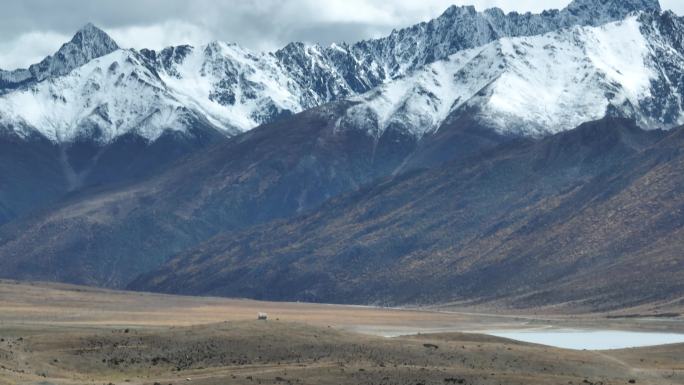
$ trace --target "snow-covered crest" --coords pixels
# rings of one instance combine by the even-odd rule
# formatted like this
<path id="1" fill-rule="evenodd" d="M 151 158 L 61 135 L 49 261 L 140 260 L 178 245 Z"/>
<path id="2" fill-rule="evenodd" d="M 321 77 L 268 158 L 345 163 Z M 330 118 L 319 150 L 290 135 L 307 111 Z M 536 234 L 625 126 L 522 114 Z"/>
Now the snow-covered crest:
<path id="1" fill-rule="evenodd" d="M 272 55 L 252 53 L 236 45 L 219 42 L 213 42 L 205 46 L 188 49 L 181 62 L 165 66 L 159 61 L 157 67 L 162 80 L 183 104 L 205 115 L 212 123 L 228 132 L 235 130 L 244 131 L 273 119 L 273 115 L 292 113 L 301 109 L 300 102 L 297 98 L 298 91 L 288 81 L 288 77 Z"/>
<path id="2" fill-rule="evenodd" d="M 141 64 L 139 56 L 134 52 L 126 50 L 118 50 L 110 54 L 96 59 L 64 76 L 52 78 L 24 89 L 6 95 L 0 99 L 0 125 L 14 125 L 23 135 L 35 130 L 54 142 L 69 142 L 81 138 L 92 138 L 100 142 L 108 142 L 121 135 L 132 132 L 150 140 L 158 138 L 164 130 L 185 130 L 184 121 L 187 117 L 184 105 L 175 99 L 153 71 Z"/>
<path id="3" fill-rule="evenodd" d="M 541 136 L 571 129 L 585 122 L 602 118 L 608 114 L 634 118 L 645 127 L 659 128 L 676 126 L 684 122 L 681 100 L 674 115 L 667 107 L 672 95 L 678 93 L 676 85 L 654 91 L 654 85 L 661 79 L 675 78 L 668 70 L 684 67 L 684 58 L 670 49 L 671 55 L 667 57 L 658 51 L 669 44 L 644 23 L 650 20 L 649 15 L 634 15 L 625 20 L 597 27 L 576 27 L 533 37 L 503 38 L 482 47 L 462 51 L 442 61 L 431 64 L 407 77 L 391 82 L 370 93 L 354 98 L 357 103 L 339 123 L 344 127 L 365 127 L 373 136 L 379 136 L 389 128 L 403 131 L 419 137 L 435 130 L 451 115 L 464 111 L 477 111 L 480 120 L 504 134 L 530 136 Z"/>
<path id="4" fill-rule="evenodd" d="M 14 89 L 23 85 L 39 82 L 52 77 L 64 75 L 96 58 L 106 55 L 119 49 L 117 43 L 103 31 L 92 24 L 88 23 L 76 33 L 70 41 L 66 43 L 53 55 L 47 57 L 39 63 L 32 65 L 27 69 L 20 69 L 12 71 L 0 71 L 0 95 L 5 91 Z"/>
<path id="5" fill-rule="evenodd" d="M 29 69 L 10 72 L 0 71 L 0 88 L 7 93 L 0 97 L 1 124 L 22 132 L 36 131 L 55 141 L 67 141 L 90 135 L 104 143 L 128 132 L 138 133 L 153 141 L 165 130 L 187 131 L 188 123 L 198 120 L 230 136 L 264 123 L 326 103 L 351 97 L 363 103 L 342 121 L 378 135 L 390 125 L 418 137 L 435 130 L 447 116 L 463 106 L 474 105 L 481 109 L 482 116 L 499 125 L 522 109 L 529 109 L 535 118 L 533 132 L 540 134 L 564 128 L 567 124 L 557 125 L 552 115 L 562 116 L 563 121 L 576 122 L 568 117 L 592 117 L 601 104 L 558 103 L 555 110 L 546 102 L 546 112 L 536 110 L 540 104 L 524 105 L 526 92 L 552 99 L 566 92 L 561 75 L 545 67 L 566 64 L 560 53 L 567 53 L 574 60 L 589 60 L 595 72 L 589 77 L 605 77 L 590 84 L 617 83 L 593 91 L 612 94 L 610 106 L 625 102 L 618 110 L 639 109 L 635 102 L 649 103 L 643 88 L 643 73 L 629 72 L 620 66 L 619 73 L 612 69 L 623 53 L 599 49 L 592 58 L 570 50 L 571 43 L 558 44 L 555 64 L 536 38 L 515 40 L 516 36 L 535 36 L 562 29 L 582 35 L 584 49 L 591 51 L 591 44 L 599 46 L 610 39 L 601 35 L 592 41 L 572 26 L 594 26 L 621 19 L 635 11 L 657 12 L 660 8 L 657 0 L 576 0 L 563 11 L 548 11 L 538 15 L 510 13 L 495 9 L 477 13 L 473 7 L 451 7 L 438 19 L 393 32 L 389 37 L 352 44 L 335 44 L 329 47 L 293 43 L 273 53 L 254 53 L 233 44 L 215 42 L 199 47 L 171 47 L 158 52 L 143 49 L 140 53 L 122 50 L 103 32 L 89 23 L 57 53 Z M 659 119 L 654 111 L 641 117 L 650 121 L 670 123 L 679 120 L 679 106 L 670 99 L 668 117 Z M 122 81 L 112 81 L 107 75 L 114 62 L 127 72 Z M 525 72 L 546 75 L 542 80 L 531 79 Z M 520 86 L 516 94 L 506 95 L 505 90 Z M 568 108 L 584 109 L 582 113 L 568 112 Z M 654 110 L 662 107 L 654 102 L 649 109 Z M 542 92 L 534 87 L 550 87 Z M 618 55 L 611 59 L 602 53 Z M 657 79 L 673 79 L 657 75 Z"/>

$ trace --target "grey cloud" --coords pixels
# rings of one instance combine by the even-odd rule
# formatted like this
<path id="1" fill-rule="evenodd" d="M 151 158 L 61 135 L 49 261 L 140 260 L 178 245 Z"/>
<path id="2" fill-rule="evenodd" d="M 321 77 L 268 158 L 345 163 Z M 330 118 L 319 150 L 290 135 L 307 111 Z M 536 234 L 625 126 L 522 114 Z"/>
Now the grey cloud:
<path id="1" fill-rule="evenodd" d="M 0 15 L 0 40 L 12 40 L 24 33 L 37 30 L 71 34 L 86 22 L 92 22 L 104 29 L 147 26 L 171 20 L 178 20 L 196 25 L 209 31 L 219 40 L 234 41 L 250 47 L 258 47 L 298 40 L 314 41 L 327 40 L 357 40 L 367 31 L 385 31 L 402 25 L 390 25 L 391 22 L 416 21 L 428 16 L 435 16 L 435 9 L 443 10 L 451 2 L 443 0 L 421 0 L 423 5 L 415 7 L 415 0 L 383 1 L 375 0 L 357 1 L 305 0 L 146 0 L 4 0 L 2 5 L 3 11 Z M 374 19 L 372 13 L 368 17 L 375 25 L 358 25 L 358 20 L 364 18 L 359 13 L 369 9 L 379 10 L 390 17 Z M 491 6 L 492 0 L 473 0 L 483 6 Z M 331 4 L 345 4 L 349 7 L 331 7 Z M 416 12 L 430 9 L 434 12 Z M 457 0 L 458 4 L 470 2 Z M 403 13 L 412 12 L 415 17 Z M 364 10 L 358 8 L 365 4 Z"/>
<path id="2" fill-rule="evenodd" d="M 451 4 L 472 4 L 481 9 L 497 5 L 505 10 L 534 11 L 565 6 L 570 0 L 300 0 L 62 0 L 3 0 L 0 19 L 0 68 L 31 60 L 40 55 L 47 55 L 59 47 L 57 41 L 52 49 L 45 42 L 31 46 L 29 34 L 43 34 L 47 36 L 70 36 L 86 22 L 92 22 L 124 41 L 119 42 L 122 46 L 159 48 L 154 44 L 170 44 L 197 43 L 198 39 L 220 40 L 234 42 L 255 50 L 272 50 L 292 41 L 319 42 L 325 44 L 333 42 L 352 42 L 385 34 L 392 30 L 436 16 Z M 671 8 L 680 13 L 684 11 L 684 3 L 680 0 L 660 0 L 665 8 Z"/>

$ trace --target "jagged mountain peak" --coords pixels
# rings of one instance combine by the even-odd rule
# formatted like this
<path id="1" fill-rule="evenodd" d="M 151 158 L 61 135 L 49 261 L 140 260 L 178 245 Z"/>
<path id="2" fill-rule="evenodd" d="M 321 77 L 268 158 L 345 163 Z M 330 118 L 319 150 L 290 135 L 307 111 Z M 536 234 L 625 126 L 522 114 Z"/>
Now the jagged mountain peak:
<path id="1" fill-rule="evenodd" d="M 661 8 L 659 0 L 573 0 L 567 7 L 566 9 L 571 12 L 602 11 L 617 14 L 622 14 L 637 11 L 655 11 L 660 12 Z"/>
<path id="2" fill-rule="evenodd" d="M 19 88 L 29 86 L 47 79 L 66 75 L 75 69 L 84 65 L 92 60 L 106 55 L 120 49 L 116 42 L 106 33 L 91 23 L 88 23 L 75 33 L 72 39 L 61 46 L 59 50 L 52 55 L 48 56 L 39 63 L 31 65 L 28 69 L 17 69 L 13 71 L 0 71 L 0 95 Z"/>
<path id="3" fill-rule="evenodd" d="M 94 59 L 104 56 L 119 49 L 119 47 L 113 39 L 103 31 L 92 24 L 88 23 L 78 31 L 70 41 L 66 43 L 53 55 L 49 56 L 39 63 L 29 67 L 29 70 L 36 81 L 42 81 L 50 77 L 66 75 L 74 69 L 79 67 L 89 62 Z"/>
<path id="4" fill-rule="evenodd" d="M 249 57 L 261 55 L 261 53 L 253 52 L 234 42 L 228 42 L 217 40 L 213 40 L 207 44 L 199 47 L 204 53 L 206 57 L 210 58 L 225 59 L 226 57 L 245 56 Z"/>
<path id="5" fill-rule="evenodd" d="M 89 47 L 100 47 L 103 49 L 111 52 L 119 48 L 118 44 L 104 31 L 91 23 L 87 23 L 76 32 L 70 42 L 76 46 L 83 49 Z"/>
<path id="6" fill-rule="evenodd" d="M 477 12 L 476 8 L 474 6 L 470 5 L 452 5 L 448 8 L 442 13 L 441 17 L 468 14 L 476 14 Z"/>
<path id="7" fill-rule="evenodd" d="M 573 0 L 564 10 L 551 9 L 543 11 L 540 16 L 550 17 L 555 16 L 562 12 L 577 16 L 582 15 L 595 17 L 599 15 L 609 16 L 613 20 L 623 17 L 632 12 L 645 11 L 662 12 L 659 0 Z M 452 5 L 437 19 L 470 16 L 477 16 L 479 13 L 475 7 L 471 5 Z M 497 7 L 494 7 L 483 10 L 482 14 L 501 17 L 516 15 L 520 15 L 518 11 L 513 11 L 507 14 L 501 9 Z M 532 12 L 525 12 L 524 15 L 532 15 Z"/>
<path id="8" fill-rule="evenodd" d="M 223 42 L 225 41 L 217 40 L 212 40 L 204 46 L 206 50 L 210 50 L 219 51 L 223 49 L 225 47 L 238 47 L 237 43 Z"/>
<path id="9" fill-rule="evenodd" d="M 376 61 L 380 70 L 377 76 L 383 80 L 400 78 L 425 65 L 445 58 L 462 50 L 482 46 L 500 38 L 538 35 L 575 26 L 598 26 L 623 19 L 637 11 L 654 12 L 660 10 L 659 0 L 576 0 L 563 10 L 548 10 L 538 14 L 513 12 L 507 13 L 498 8 L 490 8 L 480 12 L 473 6 L 451 6 L 437 18 L 405 28 L 395 30 L 387 37 L 359 42 L 351 47 L 352 52 L 361 57 L 362 62 Z"/>

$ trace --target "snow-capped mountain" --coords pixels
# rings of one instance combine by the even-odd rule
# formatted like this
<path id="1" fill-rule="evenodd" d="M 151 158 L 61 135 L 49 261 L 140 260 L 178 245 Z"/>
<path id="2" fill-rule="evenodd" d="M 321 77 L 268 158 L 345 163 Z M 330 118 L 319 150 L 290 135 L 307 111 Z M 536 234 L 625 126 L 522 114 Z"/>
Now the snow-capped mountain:
<path id="1" fill-rule="evenodd" d="M 479 265 L 470 282 L 481 282 L 483 276 L 517 275 L 520 259 L 541 232 L 549 232 L 529 260 L 546 262 L 560 239 L 581 239 L 569 270 L 599 255 L 611 260 L 624 253 L 624 235 L 653 236 L 670 244 L 681 231 L 681 157 L 676 157 L 684 129 L 642 131 L 631 118 L 645 128 L 671 127 L 684 122 L 684 19 L 661 10 L 657 0 L 576 0 L 564 10 L 522 15 L 493 9 L 477 13 L 473 7 L 453 7 L 433 21 L 398 31 L 383 39 L 327 47 L 293 43 L 273 53 L 256 53 L 225 42 L 137 51 L 118 48 L 105 33 L 89 24 L 44 65 L 45 70 L 4 72 L 0 100 L 0 277 L 51 280 L 118 287 L 183 251 L 209 261 L 216 256 L 231 256 L 274 264 L 243 265 L 235 274 L 263 278 L 264 265 L 271 273 L 266 284 L 281 284 L 300 254 L 309 260 L 321 246 L 340 241 L 322 258 L 324 269 L 298 275 L 295 286 L 280 286 L 283 293 L 297 292 L 306 279 L 315 283 L 295 299 L 336 299 L 325 295 L 359 283 L 329 279 L 329 267 L 340 267 L 335 277 L 359 276 L 348 269 L 360 258 L 368 261 L 373 283 L 381 271 L 389 282 L 397 282 L 388 266 L 446 266 L 449 272 L 469 248 L 477 262 L 483 250 L 497 250 L 488 260 L 510 264 Z M 184 272 L 200 272 L 198 289 L 204 294 L 252 294 L 254 279 L 230 292 L 206 292 L 238 278 L 226 274 L 216 282 L 204 279 L 219 266 L 235 266 L 235 260 L 219 258 L 218 264 L 202 270 L 193 257 Z M 210 254 L 194 254 L 222 233 L 240 244 L 218 242 Z M 435 268 L 419 276 L 408 270 L 400 285 L 434 275 Z M 585 247 L 587 243 L 608 245 L 610 250 L 600 255 Z M 562 230 L 584 208 L 593 211 Z M 633 260 L 642 264 L 645 253 L 642 242 Z M 459 276 L 450 275 L 436 285 L 443 288 Z M 523 239 L 522 243 L 496 245 L 502 240 Z M 651 228 L 629 225 L 651 220 Z M 264 241 L 275 240 L 274 248 L 263 248 Z M 615 213 L 624 213 L 620 223 L 612 220 Z M 302 241 L 292 249 L 293 234 Z M 574 237 L 590 227 L 584 239 Z M 564 271 L 551 269 L 548 278 Z M 305 243 L 316 236 L 322 243 Z M 537 278 L 537 269 L 524 270 Z"/>
<path id="2" fill-rule="evenodd" d="M 504 37 L 528 36 L 537 35 L 574 26 L 597 26 L 613 21 L 621 20 L 631 13 L 639 11 L 660 12 L 661 8 L 658 0 L 575 0 L 562 10 L 551 10 L 536 14 L 529 13 L 521 14 L 514 12 L 506 14 L 499 8 L 488 9 L 483 12 L 477 12 L 473 6 L 452 6 L 439 17 L 431 21 L 393 32 L 388 37 L 358 43 L 351 47 L 353 54 L 363 63 L 369 63 L 380 68 L 379 75 L 383 79 L 396 78 L 424 65 L 447 57 L 461 50 L 480 46 Z"/>
<path id="3" fill-rule="evenodd" d="M 166 86 L 152 69 L 143 64 L 140 54 L 127 50 L 118 50 L 110 54 L 93 60 L 64 76 L 50 78 L 33 86 L 6 95 L 0 99 L 0 124 L 13 125 L 15 132 L 27 137 L 36 130 L 53 142 L 68 143 L 85 137 L 104 143 L 130 132 L 154 142 L 165 130 L 185 131 L 188 123 L 195 123 L 204 117 L 185 107 Z"/>
<path id="4" fill-rule="evenodd" d="M 100 29 L 89 23 L 76 33 L 72 40 L 63 45 L 54 55 L 49 56 L 39 63 L 31 66 L 27 69 L 20 69 L 12 71 L 6 71 L 0 70 L 0 95 L 13 89 L 50 78 L 64 75 L 96 58 L 106 55 L 115 51 L 119 48 L 115 41 Z"/>
<path id="5" fill-rule="evenodd" d="M 158 51 L 146 50 L 137 51 L 121 49 L 102 31 L 89 23 L 54 55 L 26 70 L 0 71 L 0 127 L 21 134 L 38 133 L 55 142 L 63 143 L 92 136 L 98 143 L 106 143 L 131 132 L 152 142 L 166 131 L 186 133 L 189 126 L 198 121 L 228 136 L 251 129 L 258 125 L 329 102 L 352 97 L 357 101 L 370 101 L 377 94 L 376 87 L 381 85 L 399 101 L 409 101 L 396 94 L 426 88 L 420 83 L 431 77 L 428 71 L 436 71 L 434 77 L 442 77 L 456 70 L 471 78 L 453 84 L 442 78 L 436 96 L 441 104 L 433 113 L 421 107 L 425 102 L 418 93 L 409 97 L 419 103 L 415 106 L 405 105 L 405 110 L 417 110 L 417 114 L 405 114 L 409 132 L 431 130 L 453 109 L 445 103 L 457 96 L 462 104 L 466 97 L 482 89 L 479 77 L 490 80 L 502 73 L 501 68 L 478 68 L 471 60 L 510 61 L 491 52 L 498 43 L 503 53 L 507 37 L 532 36 L 574 26 L 596 26 L 624 18 L 634 11 L 661 12 L 657 0 L 576 0 L 564 10 L 533 14 L 503 13 L 499 8 L 478 12 L 472 7 L 451 7 L 437 19 L 394 32 L 385 38 L 360 42 L 353 45 L 335 44 L 328 47 L 293 43 L 273 53 L 255 53 L 233 44 L 214 42 L 201 47 L 179 46 Z M 380 126 L 386 124 L 389 118 L 380 117 Z M 401 115 L 394 113 L 392 121 L 396 123 Z M 497 42 L 478 51 L 479 47 Z M 367 109 L 378 109 L 370 104 Z"/>
<path id="6" fill-rule="evenodd" d="M 499 39 L 481 47 L 465 50 L 427 66 L 407 76 L 388 83 L 371 92 L 351 99 L 359 104 L 348 110 L 339 123 L 341 127 L 366 127 L 372 135 L 379 137 L 388 127 L 420 137 L 437 129 L 448 117 L 462 113 L 476 114 L 479 120 L 503 134 L 537 137 L 572 129 L 585 122 L 612 116 L 633 118 L 645 128 L 669 128 L 684 123 L 684 108 L 680 94 L 684 86 L 684 54 L 677 31 L 684 31 L 682 20 L 670 12 L 662 13 L 638 13 L 623 20 L 596 27 L 574 27 L 536 36 Z"/>
<path id="7" fill-rule="evenodd" d="M 301 111 L 303 102 L 300 96 L 304 91 L 291 81 L 288 73 L 279 65 L 276 56 L 264 53 L 253 53 L 237 45 L 220 42 L 213 42 L 205 46 L 197 47 L 183 46 L 167 48 L 158 53 L 148 50 L 141 51 L 148 61 L 150 67 L 154 68 L 165 85 L 183 104 L 207 117 L 210 122 L 230 134 L 247 130 L 281 116 Z"/>

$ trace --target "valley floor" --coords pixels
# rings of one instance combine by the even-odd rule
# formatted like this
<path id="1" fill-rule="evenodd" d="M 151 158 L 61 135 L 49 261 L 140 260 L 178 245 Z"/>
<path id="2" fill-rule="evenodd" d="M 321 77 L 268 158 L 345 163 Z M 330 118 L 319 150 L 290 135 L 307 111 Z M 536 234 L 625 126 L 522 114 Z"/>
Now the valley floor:
<path id="1" fill-rule="evenodd" d="M 574 351 L 529 344 L 477 334 L 462 334 L 466 331 L 535 328 L 591 328 L 633 330 L 684 331 L 684 319 L 674 316 L 644 319 L 630 316 L 618 318 L 605 315 L 508 315 L 458 311 L 423 311 L 290 303 L 275 303 L 214 298 L 199 298 L 120 292 L 53 284 L 31 284 L 0 281 L 0 384 L 118 384 L 400 384 L 684 384 L 684 345 L 608 351 Z M 269 321 L 256 321 L 257 312 L 269 313 Z M 386 339 L 383 335 L 416 334 Z"/>

